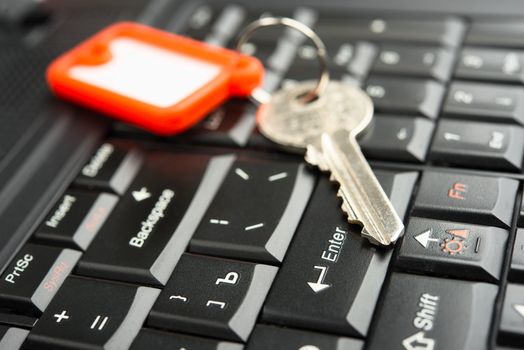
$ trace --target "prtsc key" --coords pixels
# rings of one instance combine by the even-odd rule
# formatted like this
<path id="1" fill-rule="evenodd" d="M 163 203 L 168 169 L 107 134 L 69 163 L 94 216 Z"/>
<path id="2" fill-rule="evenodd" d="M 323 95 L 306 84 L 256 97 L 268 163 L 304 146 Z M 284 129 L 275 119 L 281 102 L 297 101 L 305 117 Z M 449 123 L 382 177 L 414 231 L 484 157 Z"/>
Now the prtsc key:
<path id="1" fill-rule="evenodd" d="M 221 48 L 135 23 L 126 22 L 113 25 L 103 30 L 55 60 L 49 67 L 47 73 L 48 84 L 56 95 L 160 135 L 171 135 L 185 130 L 198 122 L 216 107 L 231 97 L 245 97 L 250 95 L 254 89 L 260 85 L 263 77 L 263 66 L 256 58 L 245 55 L 237 51 Z"/>

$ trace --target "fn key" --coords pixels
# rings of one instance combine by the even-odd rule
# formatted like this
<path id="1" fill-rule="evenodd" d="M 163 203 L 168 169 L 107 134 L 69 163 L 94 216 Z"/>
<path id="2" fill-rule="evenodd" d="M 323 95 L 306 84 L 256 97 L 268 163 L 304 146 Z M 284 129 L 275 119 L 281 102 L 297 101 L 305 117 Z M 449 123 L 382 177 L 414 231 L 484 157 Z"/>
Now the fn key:
<path id="1" fill-rule="evenodd" d="M 478 224 L 491 225 L 505 228 L 510 226 L 513 212 L 518 185 L 518 180 L 496 177 L 473 176 L 461 174 L 434 172 L 426 172 L 423 176 L 418 195 L 415 202 L 414 214 L 419 216 Z"/>

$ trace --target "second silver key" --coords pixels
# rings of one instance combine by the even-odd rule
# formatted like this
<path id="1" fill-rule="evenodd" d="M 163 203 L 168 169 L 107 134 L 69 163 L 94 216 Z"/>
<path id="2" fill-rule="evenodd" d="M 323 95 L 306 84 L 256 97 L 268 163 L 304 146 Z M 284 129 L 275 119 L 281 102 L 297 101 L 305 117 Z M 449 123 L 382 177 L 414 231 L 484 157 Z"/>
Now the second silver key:
<path id="1" fill-rule="evenodd" d="M 270 139 L 284 146 L 306 150 L 306 161 L 331 174 L 331 179 L 338 182 L 340 186 L 338 194 L 342 199 L 342 208 L 347 215 L 349 223 L 357 223 L 363 226 L 361 234 L 375 244 L 389 245 L 395 242 L 403 233 L 404 227 L 402 222 L 379 183 L 362 153 L 357 142 L 357 136 L 366 129 L 372 119 L 373 107 L 371 99 L 359 88 L 336 82 L 330 82 L 325 92 L 313 102 L 304 104 L 299 98 L 315 87 L 315 82 L 304 82 L 283 88 L 272 95 L 269 102 L 261 107 L 257 119 L 261 132 Z"/>

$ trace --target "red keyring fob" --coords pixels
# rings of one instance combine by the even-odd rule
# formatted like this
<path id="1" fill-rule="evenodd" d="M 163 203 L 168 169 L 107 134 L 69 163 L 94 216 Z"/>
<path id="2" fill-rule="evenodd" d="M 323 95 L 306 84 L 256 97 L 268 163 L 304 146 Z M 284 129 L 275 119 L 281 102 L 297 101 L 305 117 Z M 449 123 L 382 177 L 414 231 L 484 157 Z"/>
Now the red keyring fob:
<path id="1" fill-rule="evenodd" d="M 53 61 L 47 71 L 48 84 L 57 96 L 74 102 L 135 125 L 160 135 L 170 135 L 183 131 L 199 121 L 215 108 L 229 98 L 249 96 L 253 90 L 261 84 L 263 73 L 263 66 L 257 59 L 235 51 L 212 46 L 201 42 L 134 23 L 124 22 L 108 27 Z"/>

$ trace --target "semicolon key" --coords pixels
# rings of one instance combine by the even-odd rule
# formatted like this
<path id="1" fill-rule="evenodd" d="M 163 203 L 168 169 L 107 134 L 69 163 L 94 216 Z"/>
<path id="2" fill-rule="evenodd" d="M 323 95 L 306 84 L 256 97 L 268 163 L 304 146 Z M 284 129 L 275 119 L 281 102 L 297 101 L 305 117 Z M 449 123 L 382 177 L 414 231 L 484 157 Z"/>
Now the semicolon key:
<path id="1" fill-rule="evenodd" d="M 224 182 L 204 216 L 190 243 L 189 250 L 195 253 L 278 264 L 282 261 L 314 187 L 315 175 L 307 170 L 305 165 L 297 162 L 265 161 L 253 159 L 244 159 L 234 162 Z"/>

